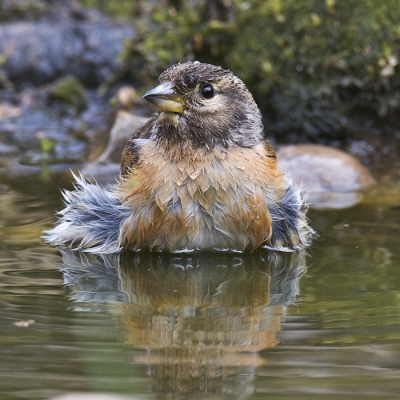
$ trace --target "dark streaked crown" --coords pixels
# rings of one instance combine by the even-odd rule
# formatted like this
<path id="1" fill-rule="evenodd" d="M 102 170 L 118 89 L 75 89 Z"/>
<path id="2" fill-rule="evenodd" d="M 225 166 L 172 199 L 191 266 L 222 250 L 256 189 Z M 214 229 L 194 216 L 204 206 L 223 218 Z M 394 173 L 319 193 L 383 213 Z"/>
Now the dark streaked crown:
<path id="1" fill-rule="evenodd" d="M 170 81 L 176 83 L 176 89 L 179 90 L 186 91 L 192 89 L 200 82 L 209 82 L 221 79 L 226 76 L 233 75 L 230 70 L 226 70 L 221 67 L 210 64 L 195 62 L 187 62 L 185 63 L 172 65 L 161 74 L 159 78 L 159 83 Z"/>
<path id="2" fill-rule="evenodd" d="M 181 102 L 183 111 L 170 118 L 165 118 L 165 113 L 161 113 L 156 123 L 155 134 L 156 140 L 170 144 L 181 141 L 190 141 L 194 147 L 205 147 L 212 150 L 215 146 L 225 150 L 234 145 L 246 147 L 254 146 L 263 140 L 263 128 L 261 114 L 252 96 L 243 82 L 230 71 L 214 65 L 197 62 L 185 62 L 185 63 L 173 65 L 162 73 L 159 78 L 159 84 L 165 87 L 171 87 L 176 94 L 174 99 Z"/>

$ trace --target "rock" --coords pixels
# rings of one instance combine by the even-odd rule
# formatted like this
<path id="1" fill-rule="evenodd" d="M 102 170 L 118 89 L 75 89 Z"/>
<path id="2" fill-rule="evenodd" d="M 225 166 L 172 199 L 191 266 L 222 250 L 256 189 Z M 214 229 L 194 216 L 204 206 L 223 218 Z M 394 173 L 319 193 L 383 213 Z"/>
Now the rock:
<path id="1" fill-rule="evenodd" d="M 147 122 L 149 118 L 134 115 L 126 111 L 120 110 L 117 114 L 115 121 L 111 129 L 109 141 L 107 146 L 103 153 L 96 159 L 92 162 L 86 164 L 82 170 L 82 174 L 94 177 L 96 180 L 102 183 L 113 181 L 118 178 L 122 151 L 125 146 L 127 141 L 132 135 L 135 132 Z"/>
<path id="2" fill-rule="evenodd" d="M 13 106 L 6 104 L 0 104 L 0 120 L 6 119 L 9 118 L 17 117 L 21 115 L 21 109 L 18 107 Z"/>
<path id="3" fill-rule="evenodd" d="M 64 173 L 70 175 L 70 171 L 77 165 L 73 163 L 66 164 L 68 163 L 47 164 L 43 165 L 29 165 L 22 163 L 20 157 L 11 158 L 5 159 L 3 164 L 4 172 L 8 179 L 14 180 L 22 177 L 26 177 L 43 176 L 48 173 L 51 174 L 58 174 L 60 175 Z"/>
<path id="4" fill-rule="evenodd" d="M 306 196 L 311 208 L 342 208 L 349 207 L 357 203 L 362 199 L 364 191 L 374 185 L 375 181 L 367 169 L 356 159 L 350 155 L 338 149 L 320 145 L 290 145 L 280 147 L 277 152 L 278 165 L 287 173 L 304 192 Z"/>
<path id="5" fill-rule="evenodd" d="M 117 92 L 114 97 L 110 101 L 111 105 L 117 109 L 122 109 L 128 111 L 130 111 L 136 115 L 141 116 L 149 116 L 153 115 L 156 110 L 155 106 L 150 103 L 138 94 L 134 87 L 130 86 L 122 86 Z"/>
<path id="6" fill-rule="evenodd" d="M 134 105 L 134 101 L 137 97 L 137 95 L 136 91 L 133 87 L 129 86 L 122 86 L 118 91 L 116 96 L 119 104 L 125 109 L 130 108 Z"/>
<path id="7" fill-rule="evenodd" d="M 68 393 L 58 396 L 53 397 L 49 400 L 133 400 L 138 399 L 137 397 L 125 396 L 109 393 L 100 393 L 80 392 L 72 392 Z"/>
<path id="8" fill-rule="evenodd" d="M 120 70 L 121 66 L 118 57 L 123 48 L 124 40 L 134 36 L 134 29 L 130 26 L 114 24 L 108 18 L 103 18 L 98 21 L 80 21 L 67 18 L 54 22 L 11 22 L 0 25 L 0 53 L 6 58 L 1 67 L 9 81 L 18 85 L 29 83 L 36 85 L 40 85 L 51 82 L 65 75 L 72 75 L 76 77 L 84 84 L 88 86 L 96 86 Z"/>
<path id="9" fill-rule="evenodd" d="M 96 17 L 99 13 L 92 9 L 86 9 L 79 4 L 77 0 L 16 0 L 10 1 L 6 0 L 1 2 L 1 6 L 0 21 L 1 23 L 13 20 L 27 20 L 36 21 L 42 19 L 57 21 L 67 16 L 74 19 L 86 19 Z"/>
<path id="10" fill-rule="evenodd" d="M 95 134 L 99 135 L 108 128 L 111 112 L 107 99 L 98 96 L 95 90 L 85 90 L 84 96 L 87 100 L 87 108 L 80 114 L 73 112 L 70 107 L 59 101 L 50 101 L 50 95 L 45 87 L 25 89 L 17 92 L 0 91 L 0 103 L 2 96 L 7 99 L 6 107 L 0 107 L 0 111 L 5 118 L 0 118 L 0 145 L 1 163 L 8 157 L 15 158 L 15 154 L 19 155 L 18 159 L 24 164 L 40 166 L 45 154 L 47 162 L 51 164 L 58 163 L 67 164 L 86 161 L 89 153 L 89 140 Z M 47 146 L 52 143 L 51 147 Z"/>
<path id="11" fill-rule="evenodd" d="M 0 155 L 9 155 L 18 154 L 18 149 L 16 146 L 5 144 L 0 142 Z"/>
<path id="12" fill-rule="evenodd" d="M 120 163 L 121 155 L 126 143 L 131 136 L 149 120 L 149 118 L 135 115 L 122 110 L 117 113 L 115 121 L 111 129 L 109 142 L 104 152 L 97 160 L 99 162 L 113 162 Z"/>

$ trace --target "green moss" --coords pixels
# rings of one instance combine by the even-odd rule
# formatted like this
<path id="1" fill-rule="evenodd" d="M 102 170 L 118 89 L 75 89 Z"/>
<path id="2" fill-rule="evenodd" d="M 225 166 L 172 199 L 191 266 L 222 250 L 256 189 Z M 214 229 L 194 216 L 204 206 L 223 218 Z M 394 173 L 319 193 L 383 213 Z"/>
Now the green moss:
<path id="1" fill-rule="evenodd" d="M 136 25 L 137 33 L 135 38 L 127 44 L 123 57 L 124 61 L 143 82 L 154 79 L 169 65 L 176 62 L 196 59 L 221 65 L 232 70 L 245 81 L 263 111 L 269 131 L 279 134 L 292 133 L 302 133 L 314 140 L 322 136 L 332 138 L 342 137 L 350 126 L 351 118 L 361 110 L 382 116 L 397 112 L 400 106 L 400 80 L 396 73 L 400 50 L 400 30 L 397 25 L 400 18 L 400 9 L 393 0 L 338 1 L 332 0 L 247 0 L 186 2 L 177 0 L 161 0 L 150 5 L 139 2 L 143 5 Z"/>
<path id="2" fill-rule="evenodd" d="M 68 76 L 61 79 L 57 82 L 53 86 L 50 91 L 50 94 L 52 98 L 60 100 L 69 105 L 73 107 L 78 111 L 82 111 L 86 108 L 87 104 L 85 96 L 85 91 L 84 87 L 81 83 L 76 77 L 72 76 Z"/>
<path id="3" fill-rule="evenodd" d="M 46 137 L 41 137 L 39 140 L 40 142 L 42 154 L 44 156 L 48 156 L 48 155 L 53 148 L 54 148 L 55 142 L 50 139 L 49 139 Z"/>
<path id="4" fill-rule="evenodd" d="M 81 5 L 85 7 L 96 8 L 109 15 L 115 17 L 125 17 L 134 15 L 136 12 L 136 7 L 140 6 L 140 2 L 129 0 L 115 0 L 111 1 L 105 0 L 77 0 Z"/>

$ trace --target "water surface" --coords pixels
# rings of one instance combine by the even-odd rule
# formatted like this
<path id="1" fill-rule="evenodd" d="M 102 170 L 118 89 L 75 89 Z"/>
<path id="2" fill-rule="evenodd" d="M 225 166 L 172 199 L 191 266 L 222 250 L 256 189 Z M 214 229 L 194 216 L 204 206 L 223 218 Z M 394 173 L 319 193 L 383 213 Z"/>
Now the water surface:
<path id="1" fill-rule="evenodd" d="M 286 253 L 260 252 L 253 254 L 183 254 L 169 255 L 133 253 L 104 257 L 54 249 L 43 244 L 39 233 L 52 225 L 55 210 L 61 208 L 59 188 L 69 184 L 58 177 L 46 182 L 36 178 L 3 183 L 0 190 L 0 399 L 48 399 L 59 394 L 77 391 L 114 393 L 142 399 L 393 399 L 400 396 L 400 186 L 394 183 L 376 188 L 361 204 L 346 210 L 310 212 L 310 218 L 319 235 L 307 252 Z"/>

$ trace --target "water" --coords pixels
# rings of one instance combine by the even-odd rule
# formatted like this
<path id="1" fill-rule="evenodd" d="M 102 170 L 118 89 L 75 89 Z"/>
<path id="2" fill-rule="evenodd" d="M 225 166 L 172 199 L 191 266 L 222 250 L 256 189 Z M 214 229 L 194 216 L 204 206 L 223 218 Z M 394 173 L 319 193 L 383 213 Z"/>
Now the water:
<path id="1" fill-rule="evenodd" d="M 308 252 L 288 254 L 261 252 L 252 255 L 206 254 L 172 255 L 142 254 L 102 257 L 58 250 L 41 244 L 40 232 L 52 224 L 55 210 L 61 208 L 58 187 L 68 186 L 59 176 L 46 183 L 37 177 L 0 186 L 0 399 L 46 399 L 67 392 L 115 393 L 138 399 L 400 399 L 400 187 L 397 183 L 378 187 L 360 204 L 348 210 L 310 212 L 312 224 L 319 234 Z"/>

